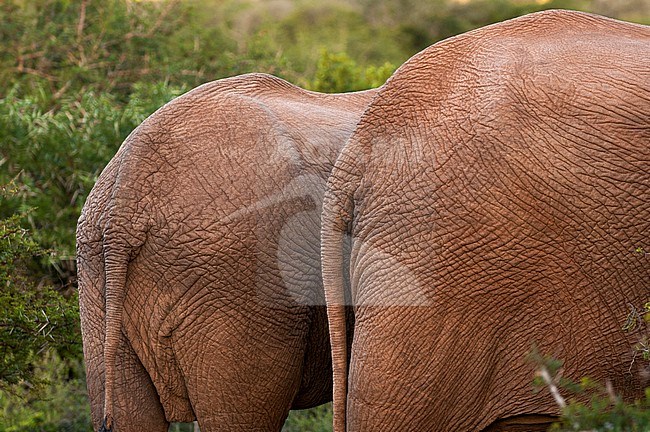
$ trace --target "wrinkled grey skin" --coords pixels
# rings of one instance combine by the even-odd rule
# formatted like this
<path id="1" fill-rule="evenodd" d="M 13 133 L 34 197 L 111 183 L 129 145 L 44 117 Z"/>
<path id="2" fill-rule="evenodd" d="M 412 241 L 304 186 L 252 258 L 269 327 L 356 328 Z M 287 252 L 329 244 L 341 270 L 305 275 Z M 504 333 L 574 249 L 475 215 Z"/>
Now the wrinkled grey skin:
<path id="1" fill-rule="evenodd" d="M 310 93 L 268 75 L 254 74 L 208 83 L 174 100 L 147 119 L 128 138 L 100 176 L 85 205 L 77 229 L 79 288 L 84 352 L 94 428 L 116 432 L 167 431 L 168 422 L 198 420 L 202 432 L 223 431 L 280 430 L 290 408 L 311 407 L 331 400 L 331 372 L 325 308 L 320 271 L 319 221 L 325 182 L 338 153 L 375 91 L 336 95 Z"/>
<path id="2" fill-rule="evenodd" d="M 632 307 L 640 309 L 650 296 L 650 109 L 650 28 L 579 13 L 551 10 L 487 27 L 435 44 L 405 63 L 379 92 L 335 164 L 323 204 L 322 259 L 333 355 L 335 431 L 429 431 L 544 430 L 559 410 L 548 391 L 532 392 L 535 365 L 526 359 L 533 346 L 564 361 L 563 377 L 578 380 L 585 375 L 601 382 L 607 381 L 626 399 L 642 396 L 641 361 L 634 361 L 634 346 L 643 334 L 620 330 Z M 355 322 L 348 376 L 345 336 L 342 241 L 351 234 L 350 275 Z"/>

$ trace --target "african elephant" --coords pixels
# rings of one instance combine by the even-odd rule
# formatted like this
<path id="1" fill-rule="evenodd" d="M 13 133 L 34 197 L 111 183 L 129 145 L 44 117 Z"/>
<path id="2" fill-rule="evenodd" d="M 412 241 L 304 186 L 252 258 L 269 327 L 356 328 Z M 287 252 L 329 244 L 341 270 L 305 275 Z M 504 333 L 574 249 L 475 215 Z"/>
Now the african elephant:
<path id="1" fill-rule="evenodd" d="M 77 227 L 79 294 L 84 352 L 94 428 L 109 431 L 167 431 L 169 421 L 188 422 L 197 418 L 202 431 L 280 430 L 290 408 L 312 407 L 331 400 L 331 365 L 324 297 L 320 272 L 320 216 L 325 183 L 340 149 L 353 130 L 375 91 L 330 95 L 308 92 L 270 75 L 252 74 L 207 83 L 172 101 L 148 118 L 129 136 L 99 178 L 87 200 Z"/>
<path id="2" fill-rule="evenodd" d="M 641 361 L 634 361 L 633 347 L 640 337 L 620 330 L 632 307 L 639 308 L 650 298 L 650 264 L 647 252 L 650 221 L 650 28 L 571 11 L 545 11 L 475 30 L 431 46 L 402 65 L 377 94 L 336 162 L 324 197 L 322 227 L 322 261 L 333 357 L 335 431 L 431 431 L 544 430 L 560 411 L 548 392 L 534 393 L 532 386 L 536 365 L 526 360 L 532 347 L 565 361 L 563 376 L 577 380 L 584 376 L 610 383 L 625 399 L 642 396 Z M 344 314 L 344 239 L 350 239 L 349 276 L 355 318 L 348 373 Z"/>

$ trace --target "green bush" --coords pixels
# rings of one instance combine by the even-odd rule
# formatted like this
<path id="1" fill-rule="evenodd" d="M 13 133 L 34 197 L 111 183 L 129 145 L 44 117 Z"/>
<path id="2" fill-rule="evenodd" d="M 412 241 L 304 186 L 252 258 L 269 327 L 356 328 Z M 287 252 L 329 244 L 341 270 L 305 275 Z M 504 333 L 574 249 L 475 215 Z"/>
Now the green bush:
<path id="1" fill-rule="evenodd" d="M 534 348 L 530 358 L 538 366 L 538 376 L 534 382 L 538 390 L 542 387 L 548 388 L 561 411 L 561 417 L 550 429 L 550 431 L 565 432 L 573 431 L 614 432 L 644 432 L 650 430 L 650 388 L 646 388 L 644 397 L 639 400 L 631 401 L 624 401 L 616 395 L 614 391 L 608 383 L 602 384 L 585 377 L 578 382 L 562 377 L 560 373 L 562 362 L 551 357 L 542 357 Z M 569 395 L 567 399 L 562 393 Z"/>
<path id="2" fill-rule="evenodd" d="M 552 427 L 550 431 L 577 431 L 630 432 L 647 432 L 650 428 L 650 387 L 645 390 L 645 398 L 629 403 L 623 401 L 607 389 L 586 380 L 581 383 L 581 391 L 592 393 L 588 403 L 571 400 L 563 410 L 561 420 Z"/>
<path id="3" fill-rule="evenodd" d="M 405 47 L 401 38 L 396 38 L 393 29 L 380 23 L 372 23 L 363 14 L 363 10 L 352 4 L 341 2 L 326 2 L 310 0 L 295 0 L 284 10 L 275 11 L 272 18 L 260 18 L 260 23 L 253 29 L 255 34 L 268 34 L 266 46 L 273 52 L 278 53 L 280 58 L 286 58 L 290 69 L 286 78 L 300 85 L 304 85 L 310 78 L 315 76 L 322 50 L 339 53 L 345 53 L 356 60 L 362 70 L 371 65 L 380 65 L 386 63 L 400 64 L 415 52 L 409 47 Z"/>
<path id="4" fill-rule="evenodd" d="M 225 61 L 234 44 L 223 35 L 220 26 L 204 26 L 201 4 L 175 1 L 137 2 L 122 0 L 8 0 L 0 3 L 0 39 L 4 41 L 0 53 L 0 83 L 20 83 L 27 95 L 45 86 L 56 99 L 64 94 L 83 93 L 91 89 L 95 92 L 107 91 L 124 101 L 132 89 L 134 83 L 142 81 L 164 81 L 172 78 L 176 85 L 186 84 L 193 86 L 225 73 L 230 69 L 230 62 Z"/>
<path id="5" fill-rule="evenodd" d="M 363 67 L 359 65 L 345 53 L 333 54 L 326 50 L 322 50 L 321 55 L 317 63 L 317 67 L 314 78 L 307 84 L 307 88 L 315 91 L 324 92 L 342 92 L 362 90 L 379 87 L 391 76 L 396 67 L 387 62 L 378 67 L 373 66 Z"/>
<path id="6" fill-rule="evenodd" d="M 34 376 L 38 382 L 36 386 L 29 382 L 22 382 L 4 390 L 0 390 L 0 432 L 92 432 L 89 407 L 84 380 L 83 367 L 80 360 L 64 360 L 52 351 L 46 353 L 35 365 Z"/>
<path id="7" fill-rule="evenodd" d="M 40 287 L 30 273 L 29 264 L 32 257 L 44 253 L 30 236 L 29 232 L 20 226 L 21 213 L 4 219 L 0 219 L 0 389 L 34 378 L 33 364 L 41 352 L 49 348 L 58 349 L 67 354 L 78 357 L 80 353 L 78 322 L 78 310 L 75 298 L 66 299 L 48 287 Z M 5 196 L 9 194 L 6 188 L 1 188 L 0 196 Z"/>
<path id="8" fill-rule="evenodd" d="M 0 201 L 0 216 L 7 216 L 30 209 L 27 220 L 36 240 L 45 248 L 56 250 L 55 261 L 75 256 L 75 226 L 85 199 L 101 171 L 125 138 L 146 116 L 182 91 L 163 83 L 146 84 L 137 83 L 127 105 L 122 104 L 109 94 L 89 91 L 79 96 L 66 96 L 61 98 L 53 108 L 48 108 L 51 101 L 46 89 L 41 87 L 38 92 L 32 95 L 19 96 L 19 87 L 14 87 L 0 102 L 0 135 L 7 137 L 8 144 L 0 149 L 0 184 L 13 180 L 18 186 L 15 194 Z"/>
<path id="9" fill-rule="evenodd" d="M 330 403 L 310 409 L 291 411 L 283 427 L 282 432 L 327 432 L 332 430 L 332 405 Z"/>

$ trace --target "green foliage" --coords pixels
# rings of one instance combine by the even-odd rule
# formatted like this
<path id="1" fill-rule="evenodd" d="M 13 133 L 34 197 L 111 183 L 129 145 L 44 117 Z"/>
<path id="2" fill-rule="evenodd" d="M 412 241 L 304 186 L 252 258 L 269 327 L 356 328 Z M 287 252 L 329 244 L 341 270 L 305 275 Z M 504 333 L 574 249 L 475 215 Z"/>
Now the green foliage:
<path id="1" fill-rule="evenodd" d="M 134 2 L 122 0 L 40 0 L 34 1 L 8 0 L 0 3 L 0 40 L 6 41 L 0 53 L 0 82 L 21 82 L 26 92 L 34 92 L 44 85 L 56 98 L 67 92 L 84 92 L 91 87 L 96 91 L 109 91 L 120 98 L 129 94 L 134 83 L 140 81 L 162 81 L 173 76 L 178 83 L 195 85 L 206 80 L 205 76 L 222 74 L 224 63 L 214 59 L 230 47 L 218 26 L 202 27 L 201 11 L 190 3 L 173 1 L 151 2 Z"/>
<path id="2" fill-rule="evenodd" d="M 399 41 L 401 48 L 411 55 L 438 41 L 461 33 L 528 13 L 549 9 L 569 9 L 590 11 L 595 9 L 593 0 L 555 0 L 547 1 L 525 0 L 480 0 L 460 1 L 438 0 L 423 1 L 417 0 L 359 0 L 359 4 L 363 6 L 363 13 L 372 24 L 391 29 L 394 40 Z"/>
<path id="3" fill-rule="evenodd" d="M 122 105 L 109 94 L 89 91 L 79 96 L 73 95 L 62 97 L 53 108 L 47 108 L 50 102 L 47 90 L 41 87 L 37 93 L 20 97 L 18 87 L 14 87 L 5 98 L 0 99 L 0 135 L 7 137 L 8 145 L 0 148 L 0 184 L 14 179 L 19 186 L 16 193 L 0 202 L 0 216 L 8 216 L 26 209 L 33 209 L 26 215 L 35 237 L 44 247 L 59 251 L 54 260 L 74 256 L 74 229 L 85 199 L 99 174 L 125 137 L 147 116 L 158 107 L 180 93 L 180 89 L 161 83 L 148 84 L 137 83 L 127 105 Z"/>
<path id="4" fill-rule="evenodd" d="M 391 63 L 385 63 L 380 67 L 370 66 L 364 68 L 360 66 L 346 54 L 331 54 L 327 50 L 323 50 L 317 64 L 317 67 L 314 79 L 308 84 L 308 88 L 315 91 L 324 92 L 341 92 L 361 90 L 378 87 L 384 83 L 390 76 L 394 72 L 395 68 Z"/>
<path id="5" fill-rule="evenodd" d="M 65 360 L 52 352 L 48 352 L 40 361 L 35 364 L 34 375 L 40 384 L 36 387 L 26 382 L 11 386 L 8 390 L 0 390 L 0 432 L 87 432 L 92 431 L 89 406 L 83 376 L 83 368 L 80 360 Z"/>
<path id="6" fill-rule="evenodd" d="M 332 405 L 330 403 L 307 410 L 303 410 L 291 411 L 283 427 L 282 432 L 303 432 L 307 431 L 312 432 L 327 432 L 332 430 Z"/>
<path id="7" fill-rule="evenodd" d="M 561 376 L 562 362 L 551 357 L 540 355 L 534 348 L 530 358 L 538 367 L 538 375 L 535 380 L 535 386 L 539 389 L 544 386 L 549 389 L 561 411 L 561 416 L 558 422 L 552 426 L 551 431 L 577 431 L 640 432 L 650 430 L 650 388 L 646 388 L 644 398 L 634 401 L 624 401 L 617 396 L 609 383 L 603 385 L 586 377 L 577 382 Z M 562 392 L 572 395 L 568 401 L 560 394 Z"/>
<path id="8" fill-rule="evenodd" d="M 605 389 L 585 380 L 581 385 L 582 391 L 590 391 L 592 395 L 587 403 L 573 400 L 564 408 L 561 421 L 551 427 L 551 431 L 582 431 L 641 432 L 650 430 L 650 388 L 646 389 L 644 399 L 630 403 L 626 403 Z"/>
<path id="9" fill-rule="evenodd" d="M 356 60 L 362 69 L 368 66 L 389 63 L 399 64 L 406 60 L 414 51 L 409 47 L 405 47 L 402 40 L 396 39 L 391 28 L 368 22 L 361 10 L 352 3 L 300 0 L 289 3 L 292 6 L 283 11 L 276 11 L 273 19 L 262 20 L 256 31 L 270 35 L 269 47 L 288 59 L 294 75 L 287 77 L 302 85 L 307 77 L 314 76 L 322 49 L 339 53 L 345 53 Z"/>
<path id="10" fill-rule="evenodd" d="M 397 65 L 423 48 L 443 38 L 532 11 L 554 8 L 564 8 L 595 11 L 645 22 L 650 11 L 645 0 L 612 3 L 604 0 L 479 0 L 467 1 L 435 0 L 424 2 L 416 0 L 291 0 L 280 2 L 261 2 L 253 0 L 169 0 L 147 1 L 111 0 L 7 0 L 0 3 L 0 87 L 20 83 L 24 93 L 32 93 L 45 86 L 55 101 L 65 94 L 108 91 L 123 103 L 137 82 L 169 82 L 172 86 L 189 88 L 217 78 L 254 71 L 274 73 L 302 85 L 314 76 L 320 50 L 324 48 L 332 52 L 345 52 L 363 68 L 388 62 Z"/>
<path id="11" fill-rule="evenodd" d="M 79 358 L 62 357 L 54 351 L 48 350 L 33 365 L 33 379 L 9 386 L 0 389 L 0 432 L 92 432 L 91 420 L 83 366 L 82 362 Z M 172 423 L 169 432 L 191 432 L 195 429 L 192 424 Z"/>
<path id="12" fill-rule="evenodd" d="M 78 355 L 78 310 L 74 299 L 69 300 L 47 287 L 37 287 L 34 279 L 30 277 L 28 268 L 26 264 L 33 255 L 43 253 L 26 230 L 21 227 L 19 222 L 22 215 L 16 215 L 0 220 L 0 388 L 33 378 L 34 372 L 31 366 L 38 354 L 49 347 L 60 349 L 66 353 L 76 349 Z M 9 193 L 5 188 L 0 193 L 3 196 Z"/>
<path id="13" fill-rule="evenodd" d="M 193 432 L 195 431 L 194 424 L 195 423 L 172 423 L 169 428 L 168 432 Z"/>

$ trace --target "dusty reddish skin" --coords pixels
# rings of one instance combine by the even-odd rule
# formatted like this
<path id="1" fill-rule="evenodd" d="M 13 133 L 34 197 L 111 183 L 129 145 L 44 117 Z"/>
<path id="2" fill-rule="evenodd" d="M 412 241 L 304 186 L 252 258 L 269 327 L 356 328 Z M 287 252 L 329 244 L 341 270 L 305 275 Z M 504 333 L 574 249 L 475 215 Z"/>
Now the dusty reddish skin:
<path id="1" fill-rule="evenodd" d="M 118 431 L 167 431 L 168 422 L 198 420 L 202 432 L 225 431 L 280 430 L 290 408 L 308 408 L 331 400 L 331 365 L 319 256 L 320 214 L 326 179 L 338 154 L 375 92 L 328 95 L 307 92 L 269 75 L 253 74 L 208 83 L 169 103 L 140 125 L 128 138 L 101 175 L 82 212 L 77 233 L 80 305 L 84 348 L 94 428 Z"/>
<path id="2" fill-rule="evenodd" d="M 536 367 L 526 359 L 532 347 L 564 361 L 563 377 L 578 380 L 585 375 L 601 382 L 608 380 L 626 400 L 642 397 L 642 361 L 633 361 L 635 344 L 648 329 L 643 325 L 629 334 L 620 330 L 632 306 L 638 309 L 650 298 L 650 86 L 650 28 L 576 12 L 548 11 L 493 25 L 436 44 L 407 61 L 378 93 L 335 164 L 323 205 L 322 259 L 333 355 L 335 431 L 434 431 L 543 430 L 560 411 L 548 391 L 535 393 L 531 387 Z M 350 279 L 356 320 L 347 376 L 341 244 L 351 234 Z"/>

